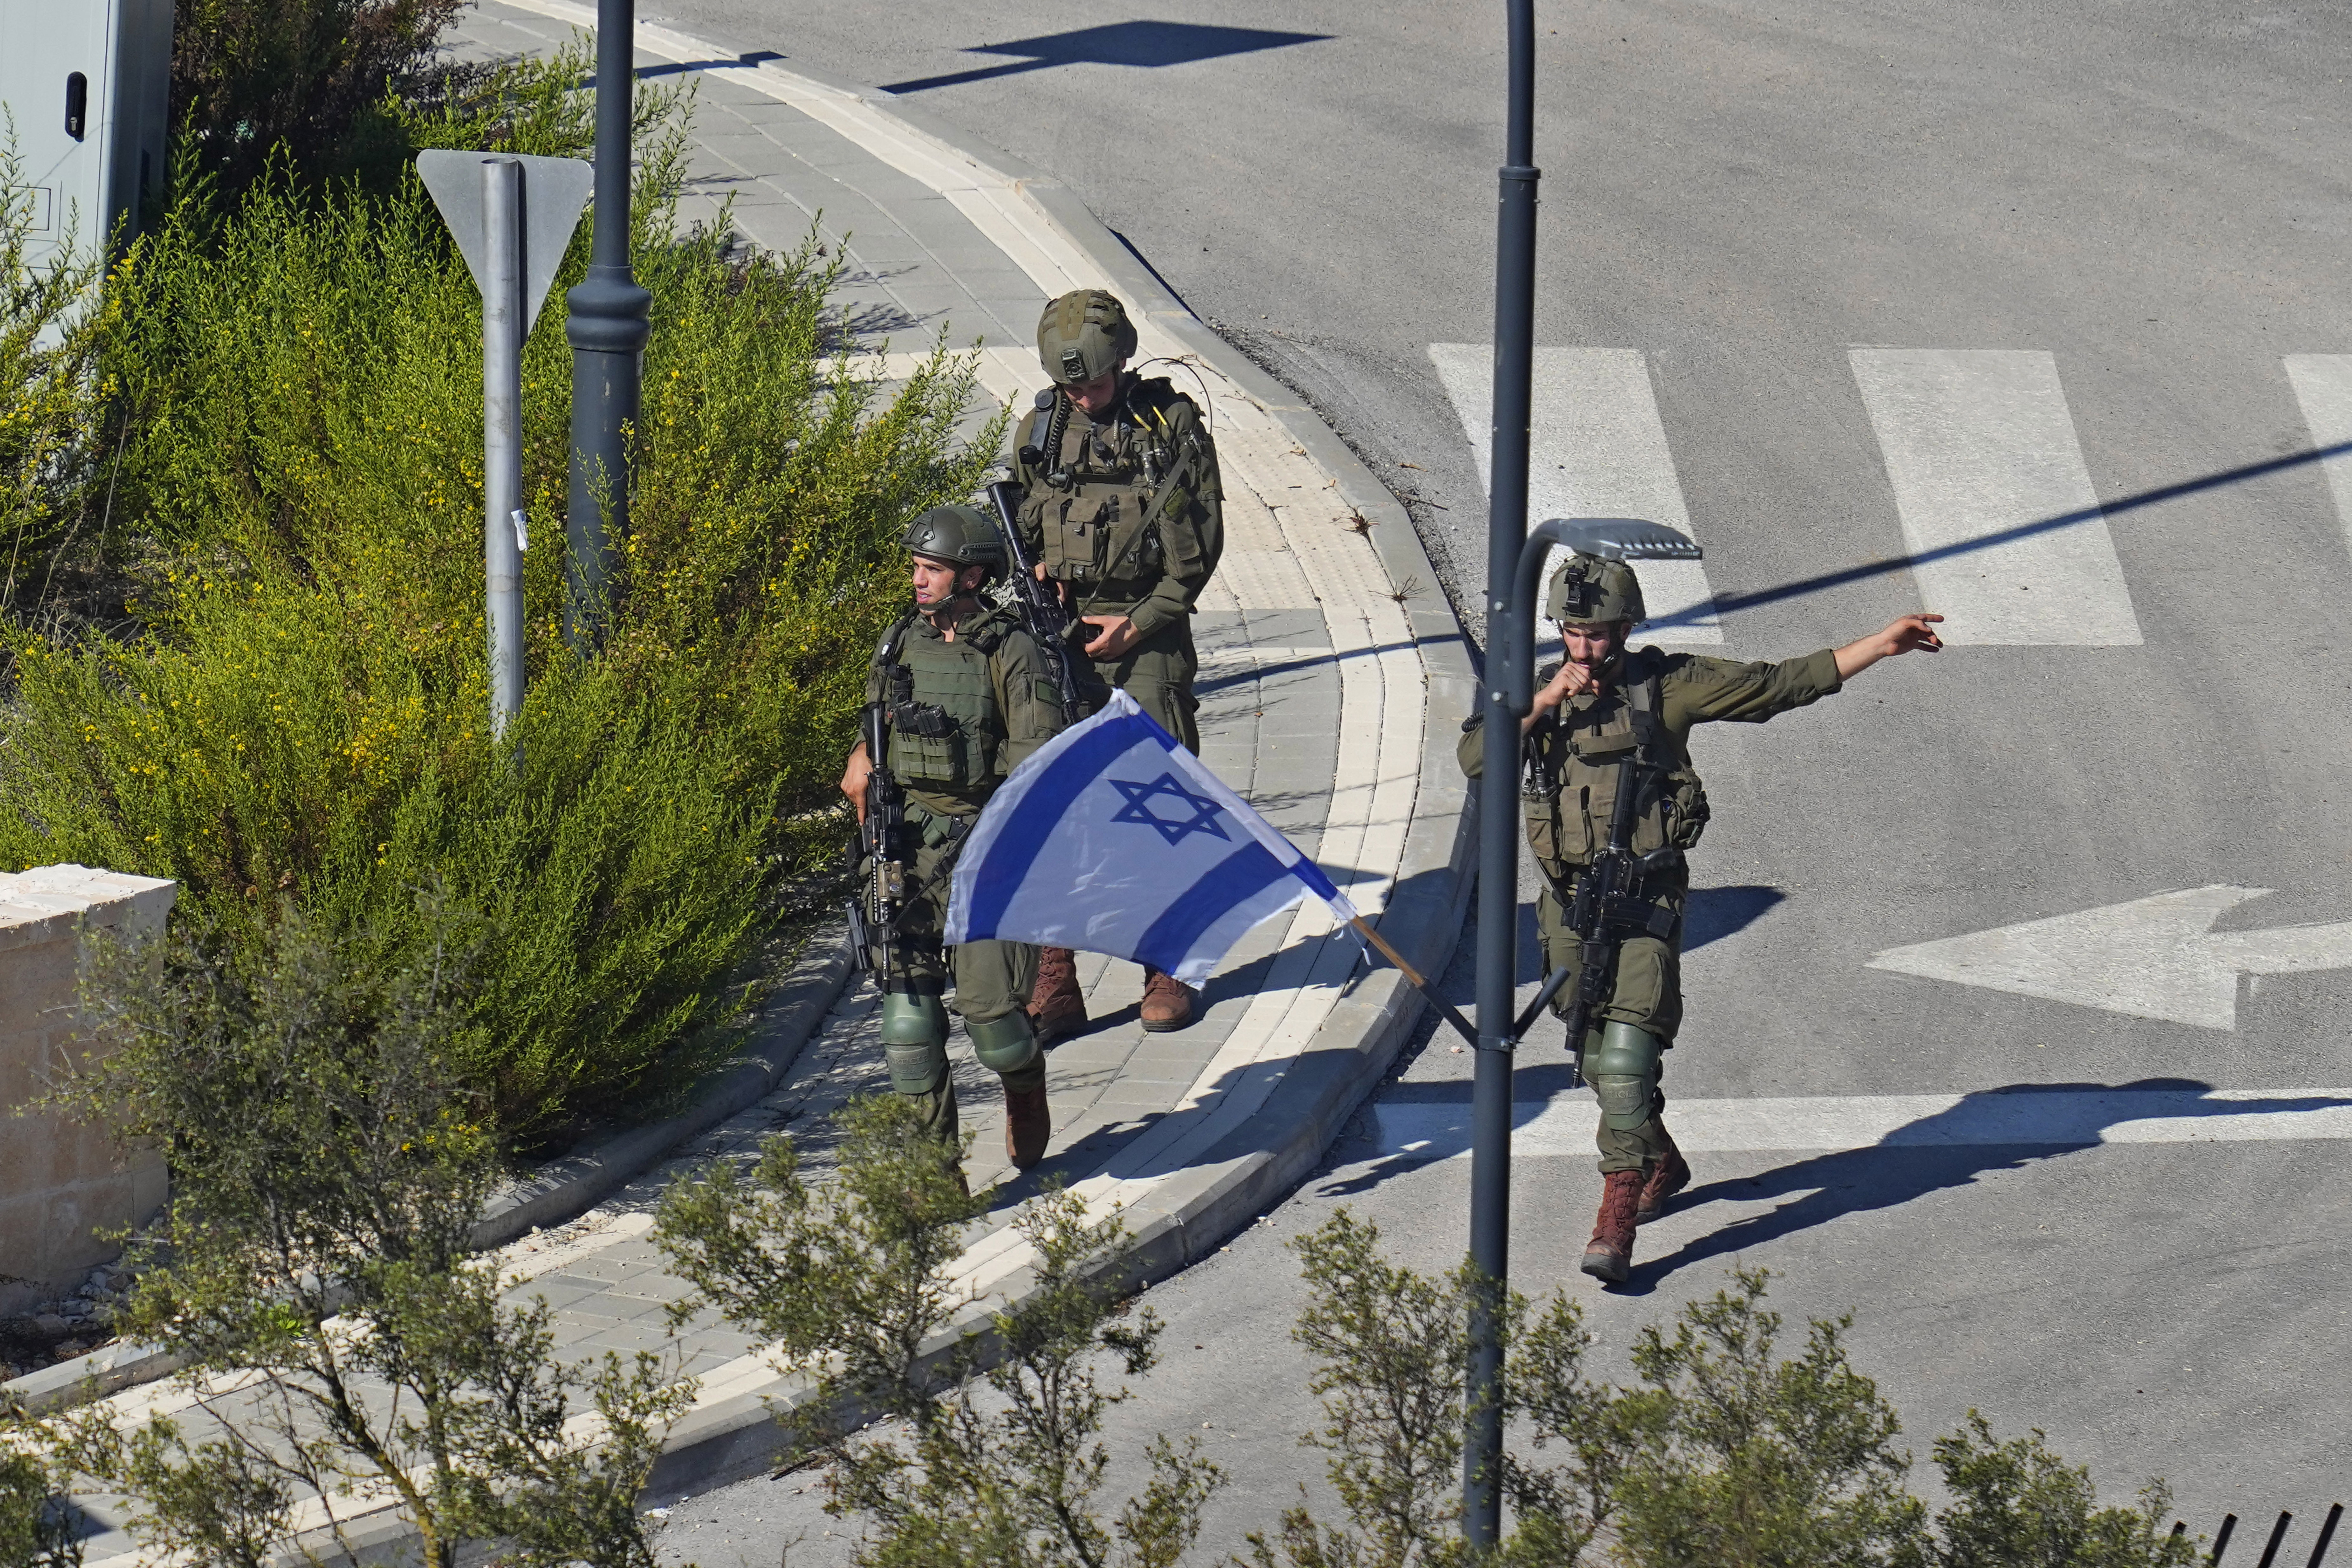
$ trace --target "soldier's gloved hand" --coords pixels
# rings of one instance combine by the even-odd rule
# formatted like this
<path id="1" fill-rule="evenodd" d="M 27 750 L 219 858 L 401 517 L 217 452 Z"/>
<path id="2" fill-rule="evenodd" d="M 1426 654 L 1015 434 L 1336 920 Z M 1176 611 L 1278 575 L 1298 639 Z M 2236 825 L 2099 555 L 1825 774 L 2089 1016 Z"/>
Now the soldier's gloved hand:
<path id="1" fill-rule="evenodd" d="M 1099 660 L 1118 659 L 1140 641 L 1140 637 L 1130 618 L 1124 616 L 1101 615 L 1081 617 L 1085 625 L 1095 629 L 1097 636 L 1086 645 L 1085 651 L 1088 657 Z"/>

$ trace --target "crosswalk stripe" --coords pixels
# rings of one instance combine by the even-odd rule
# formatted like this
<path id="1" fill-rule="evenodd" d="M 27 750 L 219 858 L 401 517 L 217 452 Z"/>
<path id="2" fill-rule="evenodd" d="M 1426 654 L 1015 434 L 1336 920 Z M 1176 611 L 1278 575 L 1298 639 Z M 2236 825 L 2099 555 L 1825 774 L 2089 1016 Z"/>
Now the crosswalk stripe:
<path id="1" fill-rule="evenodd" d="M 1529 521 L 1576 516 L 1642 517 L 1664 524 L 1695 537 L 1642 350 L 1540 347 L 1534 352 L 1530 433 Z M 1650 618 L 1641 639 L 1674 645 L 1722 643 L 1724 637 L 1703 563 L 1651 562 L 1638 568 Z M 1483 484 L 1490 484 L 1492 356 L 1490 344 L 1433 343 L 1428 351 L 1473 447 Z"/>
<path id="2" fill-rule="evenodd" d="M 2119 561 L 2079 446 L 2053 356 L 2044 352 L 1856 349 L 1850 353 L 1853 370 L 1878 437 L 1925 606 L 1948 616 L 1942 635 L 1953 644 L 2137 646 L 2143 641 Z"/>
<path id="3" fill-rule="evenodd" d="M 2352 354 L 2298 354 L 2284 356 L 2284 364 L 2295 393 L 2315 449 L 2324 449 L 2352 443 Z M 2352 546 L 2352 453 L 2342 453 L 2321 459 L 2348 548 Z"/>
<path id="4" fill-rule="evenodd" d="M 2089 1144 L 2352 1139 L 2352 1089 L 2020 1089 L 1968 1094 L 1703 1100 L 1670 1099 L 1666 1119 L 1678 1146 L 1687 1151 L 1721 1152 L 2012 1145 L 2074 1146 Z M 1374 1106 L 1375 1140 L 1382 1154 L 1426 1161 L 1466 1157 L 1470 1144 L 1470 1108 L 1466 1092 L 1441 1102 L 1387 1101 Z M 1589 1088 L 1516 1107 L 1515 1155 L 1590 1155 L 1598 1110 Z"/>

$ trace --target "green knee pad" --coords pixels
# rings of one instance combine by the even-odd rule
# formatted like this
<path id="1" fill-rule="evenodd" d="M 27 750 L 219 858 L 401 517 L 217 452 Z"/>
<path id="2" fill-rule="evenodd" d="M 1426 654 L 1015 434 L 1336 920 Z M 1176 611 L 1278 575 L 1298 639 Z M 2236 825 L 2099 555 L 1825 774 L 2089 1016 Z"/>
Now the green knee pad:
<path id="1" fill-rule="evenodd" d="M 975 1057 L 984 1066 L 1002 1075 L 1014 1074 L 1038 1062 L 1041 1053 L 1026 1013 L 1017 1009 L 998 1018 L 981 1023 L 966 1019 L 966 1026 L 973 1044 Z"/>
<path id="2" fill-rule="evenodd" d="M 945 1005 L 938 994 L 920 994 L 892 990 L 883 994 L 881 1011 L 881 1039 L 886 1046 L 927 1045 L 943 1047 L 949 1037 L 950 1026 Z"/>
<path id="3" fill-rule="evenodd" d="M 1590 1053 L 1584 1066 L 1585 1076 L 1592 1085 L 1608 1127 L 1624 1132 L 1640 1127 L 1654 1115 L 1663 1048 L 1654 1037 L 1633 1026 L 1612 1020 L 1603 1027 L 1599 1050 Z"/>
<path id="4" fill-rule="evenodd" d="M 886 1044 L 884 1047 L 892 1089 L 904 1095 L 935 1094 L 949 1079 L 949 1060 L 944 1046 L 932 1044 Z"/>
<path id="5" fill-rule="evenodd" d="M 947 1079 L 949 1066 L 945 1047 L 948 1035 L 948 1018 L 940 996 L 892 991 L 882 998 L 881 1036 L 892 1086 L 899 1094 L 935 1095 Z"/>

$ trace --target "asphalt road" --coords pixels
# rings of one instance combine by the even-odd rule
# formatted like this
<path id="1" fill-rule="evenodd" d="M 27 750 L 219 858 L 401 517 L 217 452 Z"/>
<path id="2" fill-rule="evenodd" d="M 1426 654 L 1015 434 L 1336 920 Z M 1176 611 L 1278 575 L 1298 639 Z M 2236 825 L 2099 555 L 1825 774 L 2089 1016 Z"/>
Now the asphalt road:
<path id="1" fill-rule="evenodd" d="M 2229 1027 L 2144 1015 L 2129 961 L 2110 963 L 2117 1007 L 2102 1008 L 1865 967 L 1878 951 L 2212 884 L 2277 890 L 2221 915 L 2216 930 L 2250 931 L 2352 915 L 2347 531 L 2316 463 L 2241 471 L 2311 450 L 2314 428 L 2284 356 L 2352 354 L 2344 279 L 2352 247 L 2344 89 L 2352 14 L 2322 5 L 1604 3 L 1542 7 L 1538 158 L 1545 170 L 1538 342 L 1636 352 L 1735 655 L 1802 654 L 1922 606 L 1948 610 L 1962 647 L 1885 666 L 1813 709 L 1696 741 L 1717 817 L 1694 863 L 1714 939 L 1693 948 L 1669 1092 L 1693 1098 L 1942 1094 L 2162 1080 L 2240 1090 L 2351 1086 L 2341 968 L 2247 978 Z M 1903 1407 L 1918 1450 L 1975 1405 L 2009 1430 L 2035 1425 L 2116 1489 L 2168 1474 L 2196 1524 L 2292 1507 L 2306 1522 L 2352 1486 L 2344 1369 L 2352 1363 L 2352 1145 L 2338 1140 L 1702 1156 L 1697 1201 L 1645 1239 L 1633 1291 L 1604 1297 L 1572 1272 L 1597 1185 L 1585 1158 L 1546 1152 L 1522 1162 L 1514 1268 L 1530 1288 L 1566 1279 L 1610 1340 L 1712 1288 L 1734 1255 L 1781 1269 L 1790 1313 L 1856 1309 L 1855 1353 Z M 662 0 L 686 28 L 898 90 L 1070 183 L 1203 318 L 1308 395 L 1412 509 L 1451 592 L 1483 579 L 1484 501 L 1473 452 L 1429 347 L 1489 338 L 1494 174 L 1501 141 L 1501 6 L 1212 3 L 1170 14 L 1039 3 L 992 6 Z M 1156 1291 L 1182 1346 L 1137 1420 L 1236 1433 L 1232 1529 L 1267 1523 L 1313 1463 L 1287 1444 L 1313 1418 L 1283 1338 L 1297 1290 L 1276 1240 L 1346 1200 L 1434 1266 L 1459 1247 L 1467 1163 L 1387 1156 L 1368 1118 L 1364 1139 L 1232 1252 Z M 2047 459 L 2026 488 L 2087 484 L 2107 511 L 2072 565 L 2020 555 L 2016 584 L 1969 583 L 1905 563 L 1970 482 L 1948 481 L 1952 451 L 2003 451 L 2002 429 Z M 2000 355 L 2041 397 L 1940 416 L 1885 388 L 1936 355 Z M 1983 642 L 1994 588 L 2059 595 L 2057 617 L 2129 632 Z M 1435 1094 L 1468 1069 L 1441 1041 L 1396 1093 Z M 1547 1093 L 1557 1053 L 1531 1047 L 1528 1092 Z"/>

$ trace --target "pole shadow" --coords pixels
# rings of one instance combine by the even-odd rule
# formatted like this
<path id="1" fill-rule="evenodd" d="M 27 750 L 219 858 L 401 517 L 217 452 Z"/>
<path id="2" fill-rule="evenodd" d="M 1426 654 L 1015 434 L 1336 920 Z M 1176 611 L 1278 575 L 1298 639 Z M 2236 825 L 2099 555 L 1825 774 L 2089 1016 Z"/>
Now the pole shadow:
<path id="1" fill-rule="evenodd" d="M 1243 27 L 1150 20 L 1133 20 L 970 48 L 963 53 L 1020 57 L 1004 63 L 885 85 L 883 91 L 906 94 L 1000 78 L 1055 67 L 1085 64 L 1112 65 L 1152 68 L 1185 64 L 1328 39 L 1331 36 Z"/>

